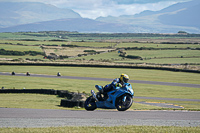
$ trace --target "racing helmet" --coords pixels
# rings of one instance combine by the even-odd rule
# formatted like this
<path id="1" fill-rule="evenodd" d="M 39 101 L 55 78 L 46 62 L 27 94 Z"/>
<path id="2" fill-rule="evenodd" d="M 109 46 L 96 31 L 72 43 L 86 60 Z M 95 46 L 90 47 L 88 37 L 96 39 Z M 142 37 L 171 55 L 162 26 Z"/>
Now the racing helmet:
<path id="1" fill-rule="evenodd" d="M 121 74 L 120 79 L 122 82 L 127 83 L 129 79 L 129 76 L 126 74 Z"/>

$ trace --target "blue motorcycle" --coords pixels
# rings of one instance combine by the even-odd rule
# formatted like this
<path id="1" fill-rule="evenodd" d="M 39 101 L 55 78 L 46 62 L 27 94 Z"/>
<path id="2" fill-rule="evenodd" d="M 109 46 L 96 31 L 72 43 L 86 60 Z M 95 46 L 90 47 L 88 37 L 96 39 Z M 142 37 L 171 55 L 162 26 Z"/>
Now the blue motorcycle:
<path id="1" fill-rule="evenodd" d="M 119 111 L 124 111 L 130 108 L 133 102 L 133 98 L 134 94 L 131 84 L 127 83 L 124 83 L 126 84 L 122 87 L 117 87 L 113 90 L 109 92 L 105 93 L 107 94 L 102 94 L 99 92 L 95 93 L 92 89 L 91 92 L 92 96 L 88 97 L 85 102 L 85 104 L 84 106 L 87 111 L 92 111 L 96 109 L 96 108 L 111 109 L 117 109 Z M 102 86 L 97 86 L 100 87 Z"/>

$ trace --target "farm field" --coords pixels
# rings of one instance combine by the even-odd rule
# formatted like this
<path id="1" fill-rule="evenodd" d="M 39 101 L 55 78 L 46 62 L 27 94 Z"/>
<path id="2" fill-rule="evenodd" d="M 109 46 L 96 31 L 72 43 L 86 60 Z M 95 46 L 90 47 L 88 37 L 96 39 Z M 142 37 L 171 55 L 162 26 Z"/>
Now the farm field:
<path id="1" fill-rule="evenodd" d="M 140 47 L 147 48 L 158 48 L 156 49 L 163 48 L 189 48 L 187 47 L 194 48 L 200 48 L 200 45 L 198 44 L 170 44 L 154 43 L 127 43 L 121 42 L 123 43 L 119 43 L 116 47 L 120 48 L 135 47 L 142 48 Z"/>
<path id="2" fill-rule="evenodd" d="M 134 55 L 141 56 L 143 58 L 168 58 L 172 57 L 176 58 L 180 57 L 179 58 L 183 57 L 182 58 L 186 57 L 184 58 L 193 57 L 198 57 L 200 54 L 199 54 L 200 52 L 197 50 L 153 50 L 141 51 L 143 52 L 136 50 L 132 50 L 128 51 L 124 51 L 127 52 L 128 55 Z"/>
<path id="3" fill-rule="evenodd" d="M 134 59 L 124 58 L 118 55 L 120 54 L 116 52 L 116 51 L 94 55 L 90 55 L 82 57 L 76 57 L 73 59 L 89 60 L 93 59 L 94 60 L 101 61 L 105 60 L 106 61 L 114 62 L 133 63 L 147 63 L 166 64 L 187 64 L 185 63 L 192 64 L 199 64 L 200 62 L 200 56 L 199 51 L 193 50 L 145 50 L 141 51 L 137 50 L 131 50 L 127 51 L 123 51 L 127 53 L 127 55 L 139 56 L 143 59 L 142 60 L 138 59 Z M 71 58 L 67 59 L 70 60 L 71 60 Z"/>
<path id="4" fill-rule="evenodd" d="M 35 51 L 42 52 L 42 49 L 40 47 L 36 46 L 28 46 L 14 45 L 4 44 L 0 44 L 0 49 L 10 50 L 21 51 Z"/>
<path id="5" fill-rule="evenodd" d="M 35 61 L 39 60 L 43 60 L 44 63 L 46 61 L 44 60 L 43 59 L 44 56 L 40 55 L 34 56 L 29 55 L 23 56 L 19 56 L 5 55 L 1 55 L 0 57 L 0 61 L 4 62 L 5 60 L 5 62 L 12 61 L 19 61 L 23 62 L 27 60 L 28 58 L 28 60 L 31 59 L 34 61 L 37 60 Z"/>
<path id="6" fill-rule="evenodd" d="M 20 45 L 24 46 L 22 45 L 34 46 L 49 45 L 56 45 L 61 46 L 63 44 L 68 44 L 68 42 L 58 41 L 50 41 L 46 40 L 48 41 L 42 40 L 32 41 L 18 40 L 0 40 L 0 44 L 16 45 Z"/>
<path id="7" fill-rule="evenodd" d="M 140 34 L 84 34 L 65 32 L 49 32 L 27 33 L 0 33 L 0 49 L 5 51 L 0 53 L 0 62 L 4 63 L 23 62 L 35 63 L 39 62 L 64 63 L 76 63 L 103 64 L 103 63 L 115 65 L 123 64 L 127 65 L 131 64 L 132 65 L 152 66 L 156 65 L 156 67 L 167 67 L 179 69 L 185 69 L 199 71 L 200 69 L 200 51 L 199 53 L 200 45 L 199 46 L 200 40 L 198 35 L 193 35 L 186 37 L 183 35 L 174 35 L 166 36 L 162 35 Z M 23 54 L 25 51 L 40 52 L 40 54 L 31 54 L 29 53 Z M 13 54 L 17 52 L 22 52 L 23 55 L 19 55 Z M 44 39 L 44 37 L 49 37 L 52 39 Z M 99 38 L 100 36 L 100 40 L 95 38 Z M 80 38 L 77 41 L 76 38 Z M 81 38 L 85 38 L 85 40 Z M 121 39 L 124 37 L 125 39 Z"/>
<path id="8" fill-rule="evenodd" d="M 58 56 L 62 56 L 73 57 L 71 58 L 65 58 L 61 60 L 59 59 L 55 61 L 73 60 L 76 61 L 77 59 L 82 60 L 88 61 L 92 60 L 100 62 L 114 62 L 119 63 L 117 62 L 130 63 L 142 63 L 171 64 L 194 64 L 198 65 L 200 62 L 200 58 L 199 50 L 124 50 L 122 51 L 126 53 L 126 55 L 138 56 L 142 58 L 143 60 L 134 59 L 126 58 L 122 57 L 115 48 L 109 48 L 109 46 L 113 44 L 107 43 L 94 43 L 94 44 L 90 42 L 89 43 L 83 42 L 85 43 L 78 42 L 80 43 L 71 43 L 74 45 L 79 46 L 81 47 L 61 47 L 59 46 L 63 44 L 56 44 L 51 42 L 50 43 L 45 45 L 60 45 L 58 46 L 43 46 L 43 48 L 39 47 L 41 46 L 37 46 L 41 42 L 35 42 L 35 44 L 33 44 L 27 45 L 28 42 L 24 43 L 19 43 L 24 45 L 18 45 L 16 44 L 20 42 L 13 43 L 13 40 L 12 43 L 17 45 L 13 45 L 5 43 L 0 44 L 0 49 L 10 50 L 17 51 L 30 51 L 42 52 L 44 51 L 46 55 L 50 55 L 53 54 Z M 45 56 L 40 55 L 34 56 L 27 55 L 23 56 L 13 55 L 0 55 L 0 60 L 9 60 L 22 58 L 26 62 L 26 58 L 33 59 L 38 59 L 42 60 L 43 59 L 44 62 L 49 61 L 42 58 Z M 103 52 L 99 54 L 97 54 L 88 52 L 84 52 L 86 51 Z M 165 44 L 165 48 L 167 48 L 167 44 Z M 185 49 L 187 47 L 181 46 Z M 200 46 L 198 45 L 194 45 L 193 47 L 196 46 Z M 102 48 L 99 46 L 102 45 Z M 93 47 L 89 47 L 89 45 L 91 46 Z M 29 42 L 32 43 L 34 42 Z M 107 48 L 105 47 L 108 46 Z"/>
<path id="9" fill-rule="evenodd" d="M 71 48 L 55 47 L 44 47 L 45 54 L 50 55 L 52 53 L 53 53 L 60 56 L 66 56 L 73 57 L 83 54 L 88 54 L 92 53 L 90 54 L 94 53 L 89 51 L 100 52 L 106 52 L 110 50 L 114 50 L 110 48 L 111 49 L 107 48 L 108 49 L 104 48 L 105 49 L 101 48 L 85 48 L 83 47 L 79 48 L 75 47 L 77 48 Z M 90 52 L 87 52 L 88 51 Z"/>
<path id="10" fill-rule="evenodd" d="M 194 66 L 198 66 L 200 65 L 195 65 L 196 64 L 200 64 L 200 62 L 199 58 L 194 58 L 190 57 L 192 58 L 183 58 L 185 59 L 181 58 L 156 58 L 143 60 L 139 60 L 135 61 L 131 60 L 115 61 L 117 63 L 146 63 L 161 64 L 167 64 L 177 66 L 181 64 L 191 64 L 191 66 L 194 64 Z M 185 67 L 187 67 L 186 65 Z"/>
<path id="11" fill-rule="evenodd" d="M 29 34 L 29 35 L 21 33 L 0 33 L 0 40 L 22 40 L 26 39 L 31 40 L 35 40 L 36 38 L 36 36 L 33 36 Z M 37 35 L 37 40 L 48 40 L 55 39 L 55 37 L 44 36 L 40 36 L 38 37 Z"/>
<path id="12" fill-rule="evenodd" d="M 0 40 L 0 44 L 16 45 L 23 45 L 38 46 L 45 45 L 52 46 L 50 45 L 54 46 L 55 45 L 60 46 L 64 44 L 65 45 L 73 45 L 81 47 L 81 46 L 84 47 L 93 47 L 91 46 L 98 47 L 111 47 L 115 45 L 117 43 L 113 42 L 78 42 L 68 41 L 70 42 L 66 41 L 59 41 L 43 40 L 32 41 L 30 40 L 31 41 L 19 40 Z"/>

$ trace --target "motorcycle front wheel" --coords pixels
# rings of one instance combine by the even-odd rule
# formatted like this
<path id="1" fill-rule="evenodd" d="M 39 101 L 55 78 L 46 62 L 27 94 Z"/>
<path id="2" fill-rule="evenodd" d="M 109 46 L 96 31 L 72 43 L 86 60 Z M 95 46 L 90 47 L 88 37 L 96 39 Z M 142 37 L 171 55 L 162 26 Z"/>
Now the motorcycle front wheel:
<path id="1" fill-rule="evenodd" d="M 117 98 L 115 104 L 116 109 L 119 111 L 125 111 L 131 107 L 133 101 L 131 96 L 127 94 L 126 94 L 124 95 L 123 95 Z"/>
<path id="2" fill-rule="evenodd" d="M 95 99 L 91 96 L 87 98 L 85 102 L 84 106 L 87 111 L 92 111 L 96 109 L 97 107 L 96 106 Z"/>

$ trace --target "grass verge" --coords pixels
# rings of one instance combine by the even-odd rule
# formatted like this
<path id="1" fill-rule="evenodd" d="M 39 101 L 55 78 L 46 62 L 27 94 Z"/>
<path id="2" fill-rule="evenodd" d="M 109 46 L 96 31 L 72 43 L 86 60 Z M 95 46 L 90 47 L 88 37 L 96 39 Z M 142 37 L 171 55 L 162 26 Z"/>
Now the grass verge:
<path id="1" fill-rule="evenodd" d="M 191 133 L 195 133 L 200 132 L 200 128 L 198 127 L 182 127 L 164 126 L 123 126 L 105 127 L 101 127 L 96 126 L 92 127 L 58 127 L 40 128 L 0 128 L 0 132 L 3 133 L 34 133 L 38 132 L 47 133 L 67 133 L 65 132 L 72 133 L 79 133 L 77 132 L 86 133 L 90 132 L 101 133 L 123 133 L 121 132 L 132 133 L 153 133 L 157 132 L 162 133 L 173 133 L 171 132 L 178 133 L 186 133 L 190 132 Z"/>

